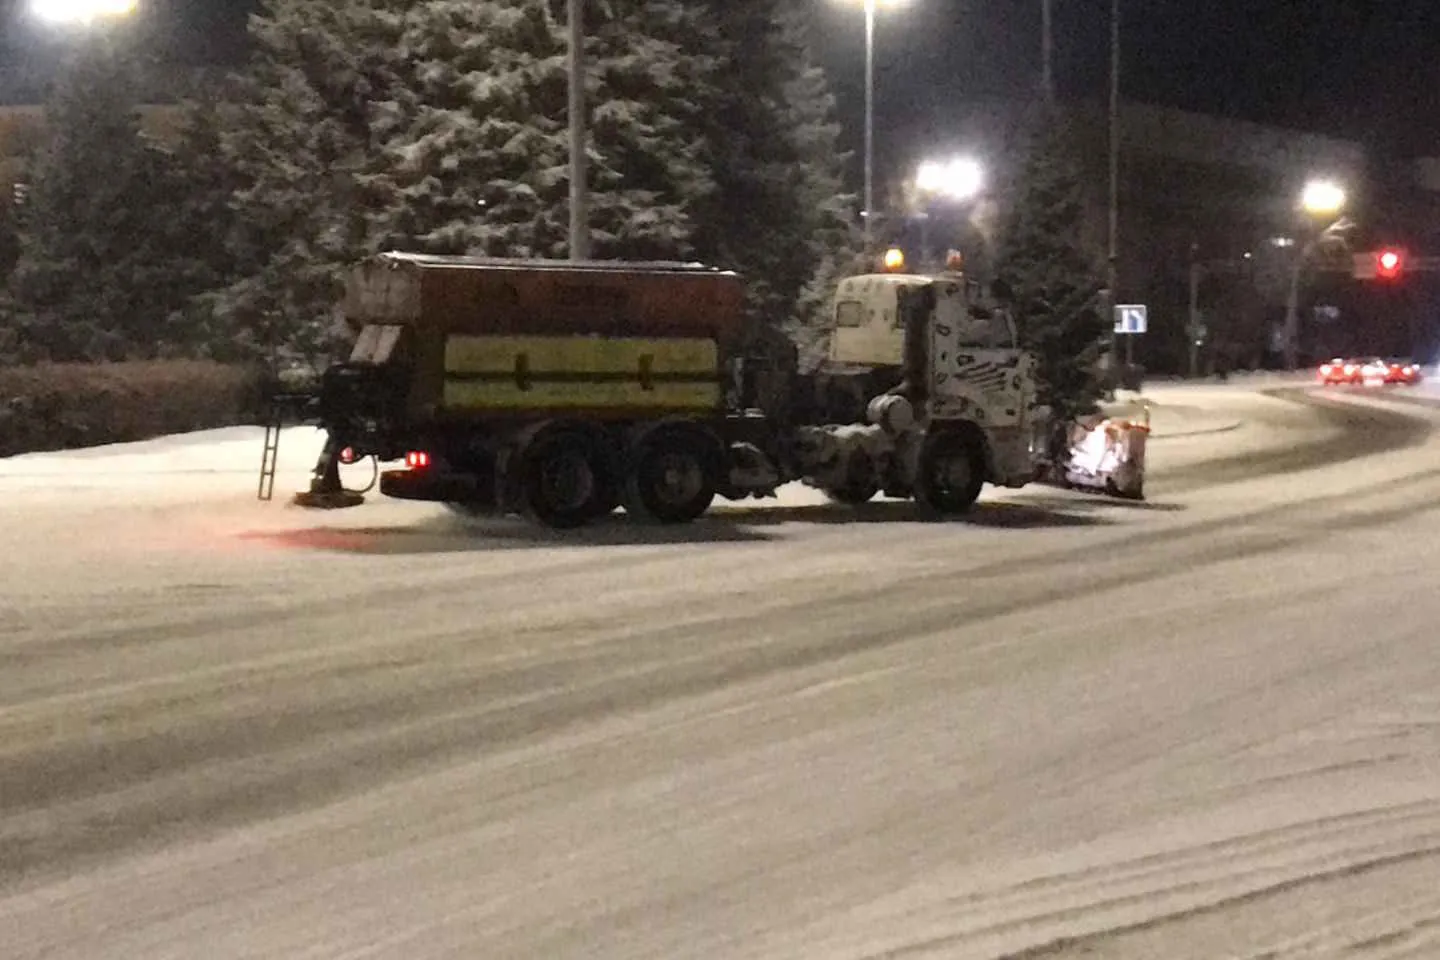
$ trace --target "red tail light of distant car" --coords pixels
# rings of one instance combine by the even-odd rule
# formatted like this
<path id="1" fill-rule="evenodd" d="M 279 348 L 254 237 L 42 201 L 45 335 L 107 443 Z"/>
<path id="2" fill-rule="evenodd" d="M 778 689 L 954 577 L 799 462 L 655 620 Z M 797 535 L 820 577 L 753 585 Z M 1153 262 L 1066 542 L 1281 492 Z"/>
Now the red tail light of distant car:
<path id="1" fill-rule="evenodd" d="M 1337 358 L 1319 367 L 1318 377 L 1322 385 L 1343 384 L 1350 384 L 1359 382 L 1361 378 L 1361 368 L 1358 364 Z"/>

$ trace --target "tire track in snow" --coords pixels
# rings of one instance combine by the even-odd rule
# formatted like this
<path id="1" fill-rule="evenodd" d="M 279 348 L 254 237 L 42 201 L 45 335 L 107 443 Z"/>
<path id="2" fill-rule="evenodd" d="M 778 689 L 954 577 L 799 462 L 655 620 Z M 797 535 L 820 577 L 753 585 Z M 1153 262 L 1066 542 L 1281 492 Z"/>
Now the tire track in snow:
<path id="1" fill-rule="evenodd" d="M 1321 437 L 1257 452 L 1249 452 L 1188 466 L 1183 476 L 1172 478 L 1160 471 L 1155 484 L 1149 484 L 1155 494 L 1170 495 L 1239 482 L 1259 476 L 1292 473 L 1315 467 L 1345 463 L 1422 444 L 1434 433 L 1435 425 L 1430 419 L 1399 409 L 1378 409 L 1317 395 L 1308 388 L 1288 387 L 1264 392 L 1267 396 L 1313 410 L 1342 437 Z"/>
<path id="2" fill-rule="evenodd" d="M 649 597 L 650 614 L 628 602 L 623 617 L 605 616 L 615 656 L 562 659 L 477 674 L 474 664 L 454 663 L 439 676 L 419 672 L 409 684 L 388 683 L 383 690 L 361 677 L 340 686 L 304 681 L 299 701 L 273 703 L 261 714 L 193 716 L 161 737 L 145 730 L 131 737 L 74 739 L 56 748 L 0 760 L 0 782 L 10 783 L 0 805 L 18 813 L 76 802 L 79 828 L 58 837 L 16 820 L 2 861 L 13 878 L 72 855 L 110 853 L 201 823 L 212 829 L 299 805 L 311 807 L 372 784 L 381 769 L 393 777 L 476 751 L 493 750 L 614 714 L 635 711 L 781 673 L 807 668 L 945 631 L 960 621 L 972 627 L 1022 609 L 1039 609 L 1081 595 L 1131 587 L 1168 575 L 1172 567 L 1133 550 L 1116 552 L 1110 561 L 1019 583 L 1002 593 L 954 593 L 953 583 L 966 572 L 946 569 L 917 576 L 904 570 L 866 578 L 863 589 L 813 594 L 741 616 L 712 607 L 704 615 L 713 621 L 691 641 L 677 644 L 676 629 L 664 613 L 674 600 L 663 592 Z M 1191 528 L 1143 533 L 1140 542 L 1193 569 L 1247 557 L 1268 555 L 1335 532 L 1336 518 L 1315 515 L 1312 500 L 1280 508 L 1309 521 L 1282 532 L 1251 522 L 1222 542 Z M 1387 506 L 1346 516 L 1346 523 L 1362 526 L 1417 507 L 1393 504 L 1394 488 L 1373 495 Z M 408 605 L 392 601 L 391 614 L 405 623 L 409 606 L 434 603 L 432 592 L 410 590 Z M 137 704 L 153 716 L 175 716 L 176 704 Z M 102 832 L 96 826 L 112 818 L 119 798 L 131 813 Z M 799 625 L 783 643 L 772 638 L 777 624 Z M 403 648 L 428 651 L 428 637 L 416 634 Z M 875 605 L 877 592 L 907 611 L 898 619 L 893 605 Z M 1428 494 L 1424 480 L 1408 478 L 1404 487 Z M 1178 545 L 1195 541 L 1196 549 L 1177 552 Z"/>
<path id="3" fill-rule="evenodd" d="M 1331 816 L 1205 843 L 1024 881 L 1004 889 L 949 902 L 956 912 L 985 918 L 967 929 L 869 955 L 866 960 L 896 960 L 934 955 L 990 957 L 1000 960 L 1027 960 L 1090 951 L 1118 936 L 1156 929 L 1291 891 L 1415 861 L 1440 861 L 1440 800 L 1425 800 L 1397 807 Z"/>
<path id="4" fill-rule="evenodd" d="M 1348 958 L 1352 960 L 1400 960 L 1411 957 L 1440 955 L 1440 895 L 1429 889 L 1423 895 L 1404 898 L 1393 895 L 1386 898 L 1386 905 L 1376 909 L 1365 909 L 1349 913 L 1342 923 L 1326 923 L 1307 933 L 1264 946 L 1234 960 L 1323 960 L 1327 958 Z"/>

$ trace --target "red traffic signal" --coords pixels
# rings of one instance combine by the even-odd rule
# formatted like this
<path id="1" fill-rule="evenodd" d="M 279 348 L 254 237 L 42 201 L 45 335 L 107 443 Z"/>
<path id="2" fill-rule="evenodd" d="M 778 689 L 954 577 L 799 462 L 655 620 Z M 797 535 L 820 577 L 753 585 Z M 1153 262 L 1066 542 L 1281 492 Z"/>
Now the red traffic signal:
<path id="1" fill-rule="evenodd" d="M 1388 280 L 1397 279 L 1402 273 L 1404 266 L 1404 255 L 1402 251 L 1392 248 L 1386 248 L 1377 252 L 1375 261 L 1376 275 L 1379 279 Z"/>

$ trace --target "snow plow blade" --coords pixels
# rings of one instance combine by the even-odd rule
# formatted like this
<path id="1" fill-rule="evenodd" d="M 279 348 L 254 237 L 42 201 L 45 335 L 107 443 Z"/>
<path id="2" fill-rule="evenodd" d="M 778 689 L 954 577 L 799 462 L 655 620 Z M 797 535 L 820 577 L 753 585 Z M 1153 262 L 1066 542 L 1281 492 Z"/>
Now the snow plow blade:
<path id="1" fill-rule="evenodd" d="M 1145 454 L 1150 428 L 1150 409 L 1146 406 L 1139 418 L 1106 418 L 1095 421 L 1076 423 L 1071 430 L 1067 455 L 1061 474 L 1065 486 L 1098 491 L 1114 497 L 1139 501 L 1144 499 Z"/>

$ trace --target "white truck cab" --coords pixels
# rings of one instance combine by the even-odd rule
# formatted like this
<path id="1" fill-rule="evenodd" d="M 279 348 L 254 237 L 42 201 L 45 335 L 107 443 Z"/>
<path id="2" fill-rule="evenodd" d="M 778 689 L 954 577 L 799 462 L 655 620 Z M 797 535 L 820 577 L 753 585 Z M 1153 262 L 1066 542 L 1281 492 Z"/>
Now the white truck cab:
<path id="1" fill-rule="evenodd" d="M 990 350 L 1017 350 L 1019 337 L 1013 323 L 1005 311 L 974 308 L 981 292 L 978 284 L 959 273 L 947 273 L 931 276 L 887 273 L 849 277 L 839 283 L 834 303 L 834 327 L 829 356 L 830 363 L 843 366 L 901 366 L 904 355 L 905 332 L 899 304 L 902 291 L 932 286 L 935 292 L 935 321 L 961 347 Z"/>

